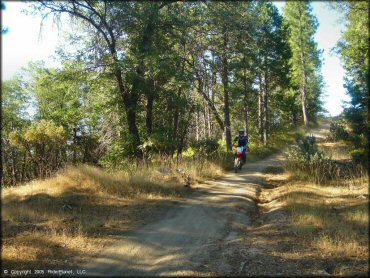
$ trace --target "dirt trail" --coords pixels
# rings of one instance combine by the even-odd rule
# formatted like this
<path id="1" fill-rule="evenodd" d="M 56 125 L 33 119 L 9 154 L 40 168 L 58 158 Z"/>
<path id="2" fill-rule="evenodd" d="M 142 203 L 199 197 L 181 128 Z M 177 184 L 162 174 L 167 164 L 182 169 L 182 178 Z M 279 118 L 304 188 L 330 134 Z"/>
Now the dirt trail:
<path id="1" fill-rule="evenodd" d="M 238 275 L 242 268 L 246 246 L 241 247 L 248 226 L 252 225 L 252 218 L 258 214 L 257 202 L 259 193 L 264 181 L 264 171 L 271 167 L 279 167 L 284 159 L 282 154 L 277 154 L 261 161 L 248 164 L 237 174 L 229 174 L 216 181 L 210 181 L 203 185 L 198 185 L 196 192 L 187 199 L 179 202 L 172 207 L 162 216 L 160 220 L 146 225 L 134 232 L 128 234 L 119 239 L 116 244 L 105 249 L 98 258 L 84 266 L 88 275 L 131 276 L 146 275 L 151 276 L 204 275 Z M 322 134 L 322 130 L 317 130 L 312 134 L 317 135 Z"/>
<path id="2" fill-rule="evenodd" d="M 237 174 L 230 174 L 217 181 L 213 181 L 197 187 L 197 191 L 189 199 L 179 202 L 164 215 L 161 220 L 147 225 L 136 231 L 123 237 L 113 246 L 109 247 L 96 259 L 84 267 L 89 275 L 127 275 L 131 276 L 142 275 L 190 275 L 237 274 L 241 263 L 234 260 L 239 251 L 238 244 L 242 239 L 246 227 L 251 224 L 251 217 L 256 211 L 256 204 L 261 184 L 263 183 L 262 172 L 266 167 L 275 166 L 280 163 L 282 159 L 281 155 L 276 155 L 259 162 L 247 165 Z"/>

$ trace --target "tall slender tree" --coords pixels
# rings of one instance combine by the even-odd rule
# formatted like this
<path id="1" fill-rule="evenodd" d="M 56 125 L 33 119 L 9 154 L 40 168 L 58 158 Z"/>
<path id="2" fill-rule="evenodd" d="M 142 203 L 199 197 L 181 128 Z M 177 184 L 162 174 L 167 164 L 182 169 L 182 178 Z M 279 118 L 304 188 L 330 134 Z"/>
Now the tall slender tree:
<path id="1" fill-rule="evenodd" d="M 310 102 L 319 101 L 319 97 L 321 93 L 322 80 L 320 72 L 321 66 L 320 52 L 314 39 L 314 35 L 318 27 L 318 21 L 312 12 L 312 8 L 309 1 L 288 1 L 284 7 L 283 11 L 289 25 L 290 31 L 290 40 L 289 40 L 292 51 L 292 57 L 291 62 L 293 70 L 292 77 L 295 84 L 299 89 L 300 93 L 303 118 L 305 126 L 308 126 L 310 121 L 310 117 L 315 115 L 309 111 Z M 316 81 L 317 86 L 312 86 Z"/>

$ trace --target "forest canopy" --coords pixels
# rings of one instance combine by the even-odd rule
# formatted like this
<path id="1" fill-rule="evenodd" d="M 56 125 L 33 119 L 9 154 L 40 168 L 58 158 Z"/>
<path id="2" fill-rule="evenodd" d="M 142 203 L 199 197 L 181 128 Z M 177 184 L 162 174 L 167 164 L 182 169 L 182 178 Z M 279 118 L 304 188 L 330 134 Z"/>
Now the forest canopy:
<path id="1" fill-rule="evenodd" d="M 68 15 L 73 31 L 68 34 L 67 44 L 77 50 L 68 52 L 67 47 L 60 47 L 56 53 L 62 64 L 61 68 L 48 68 L 42 62 L 30 64 L 11 80 L 2 81 L 2 108 L 3 184 L 13 184 L 49 175 L 66 164 L 89 163 L 110 168 L 119 167 L 127 159 L 148 160 L 157 153 L 173 157 L 180 156 L 190 147 L 199 151 L 202 145 L 210 152 L 218 150 L 231 151 L 234 135 L 243 127 L 254 144 L 271 145 L 271 137 L 276 133 L 303 125 L 307 127 L 315 123 L 323 108 L 320 100 L 323 90 L 323 79 L 321 73 L 321 52 L 313 38 L 319 24 L 308 1 L 288 2 L 282 15 L 271 1 L 204 2 L 162 1 L 36 1 L 30 3 L 28 11 L 41 17 L 52 16 L 57 20 L 64 14 Z M 352 37 L 345 35 L 337 48 L 346 60 L 346 68 L 356 80 L 365 80 L 364 69 L 353 67 L 355 47 L 366 47 L 352 42 Z M 366 104 L 365 83 L 356 86 L 351 78 L 347 85 L 356 100 Z M 368 116 L 357 110 L 364 106 L 356 106 L 346 114 Z"/>

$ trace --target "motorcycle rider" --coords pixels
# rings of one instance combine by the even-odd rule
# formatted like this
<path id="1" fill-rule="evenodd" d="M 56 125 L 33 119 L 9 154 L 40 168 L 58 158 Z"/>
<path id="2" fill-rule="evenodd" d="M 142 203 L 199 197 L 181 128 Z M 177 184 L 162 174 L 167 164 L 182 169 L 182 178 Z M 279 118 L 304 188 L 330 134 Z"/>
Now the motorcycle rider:
<path id="1" fill-rule="evenodd" d="M 237 142 L 237 147 L 243 147 L 243 151 L 242 155 L 243 163 L 247 162 L 246 161 L 246 151 L 248 143 L 248 135 L 245 135 L 245 133 L 244 128 L 240 128 L 242 129 L 239 129 L 239 134 L 235 136 L 234 141 L 235 142 Z"/>

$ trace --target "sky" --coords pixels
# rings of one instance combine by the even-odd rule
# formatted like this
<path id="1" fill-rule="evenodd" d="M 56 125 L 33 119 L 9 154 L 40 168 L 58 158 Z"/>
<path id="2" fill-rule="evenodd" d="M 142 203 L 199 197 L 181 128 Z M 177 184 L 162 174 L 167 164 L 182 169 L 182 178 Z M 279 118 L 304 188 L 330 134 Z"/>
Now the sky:
<path id="1" fill-rule="evenodd" d="M 4 35 L 2 35 L 2 80 L 7 80 L 12 78 L 17 71 L 24 67 L 31 61 L 43 60 L 48 67 L 55 67 L 59 66 L 58 61 L 52 58 L 57 46 L 63 41 L 62 37 L 63 29 L 68 28 L 68 24 L 62 25 L 62 30 L 58 31 L 58 29 L 53 22 L 51 17 L 44 21 L 42 32 L 40 34 L 40 27 L 41 17 L 28 15 L 21 12 L 28 5 L 22 2 L 4 1 L 7 10 L 2 11 L 2 25 L 10 30 Z M 343 86 L 344 80 L 344 71 L 340 63 L 339 57 L 330 54 L 330 49 L 334 47 L 341 33 L 344 29 L 344 24 L 339 22 L 340 14 L 336 11 L 330 9 L 324 1 L 322 2 L 312 1 L 313 12 L 318 19 L 319 25 L 315 38 L 319 48 L 324 50 L 322 72 L 325 84 L 323 100 L 325 108 L 331 116 L 335 116 L 341 113 L 343 102 L 350 100 L 345 94 Z M 280 1 L 275 3 L 280 12 L 286 1 Z"/>

